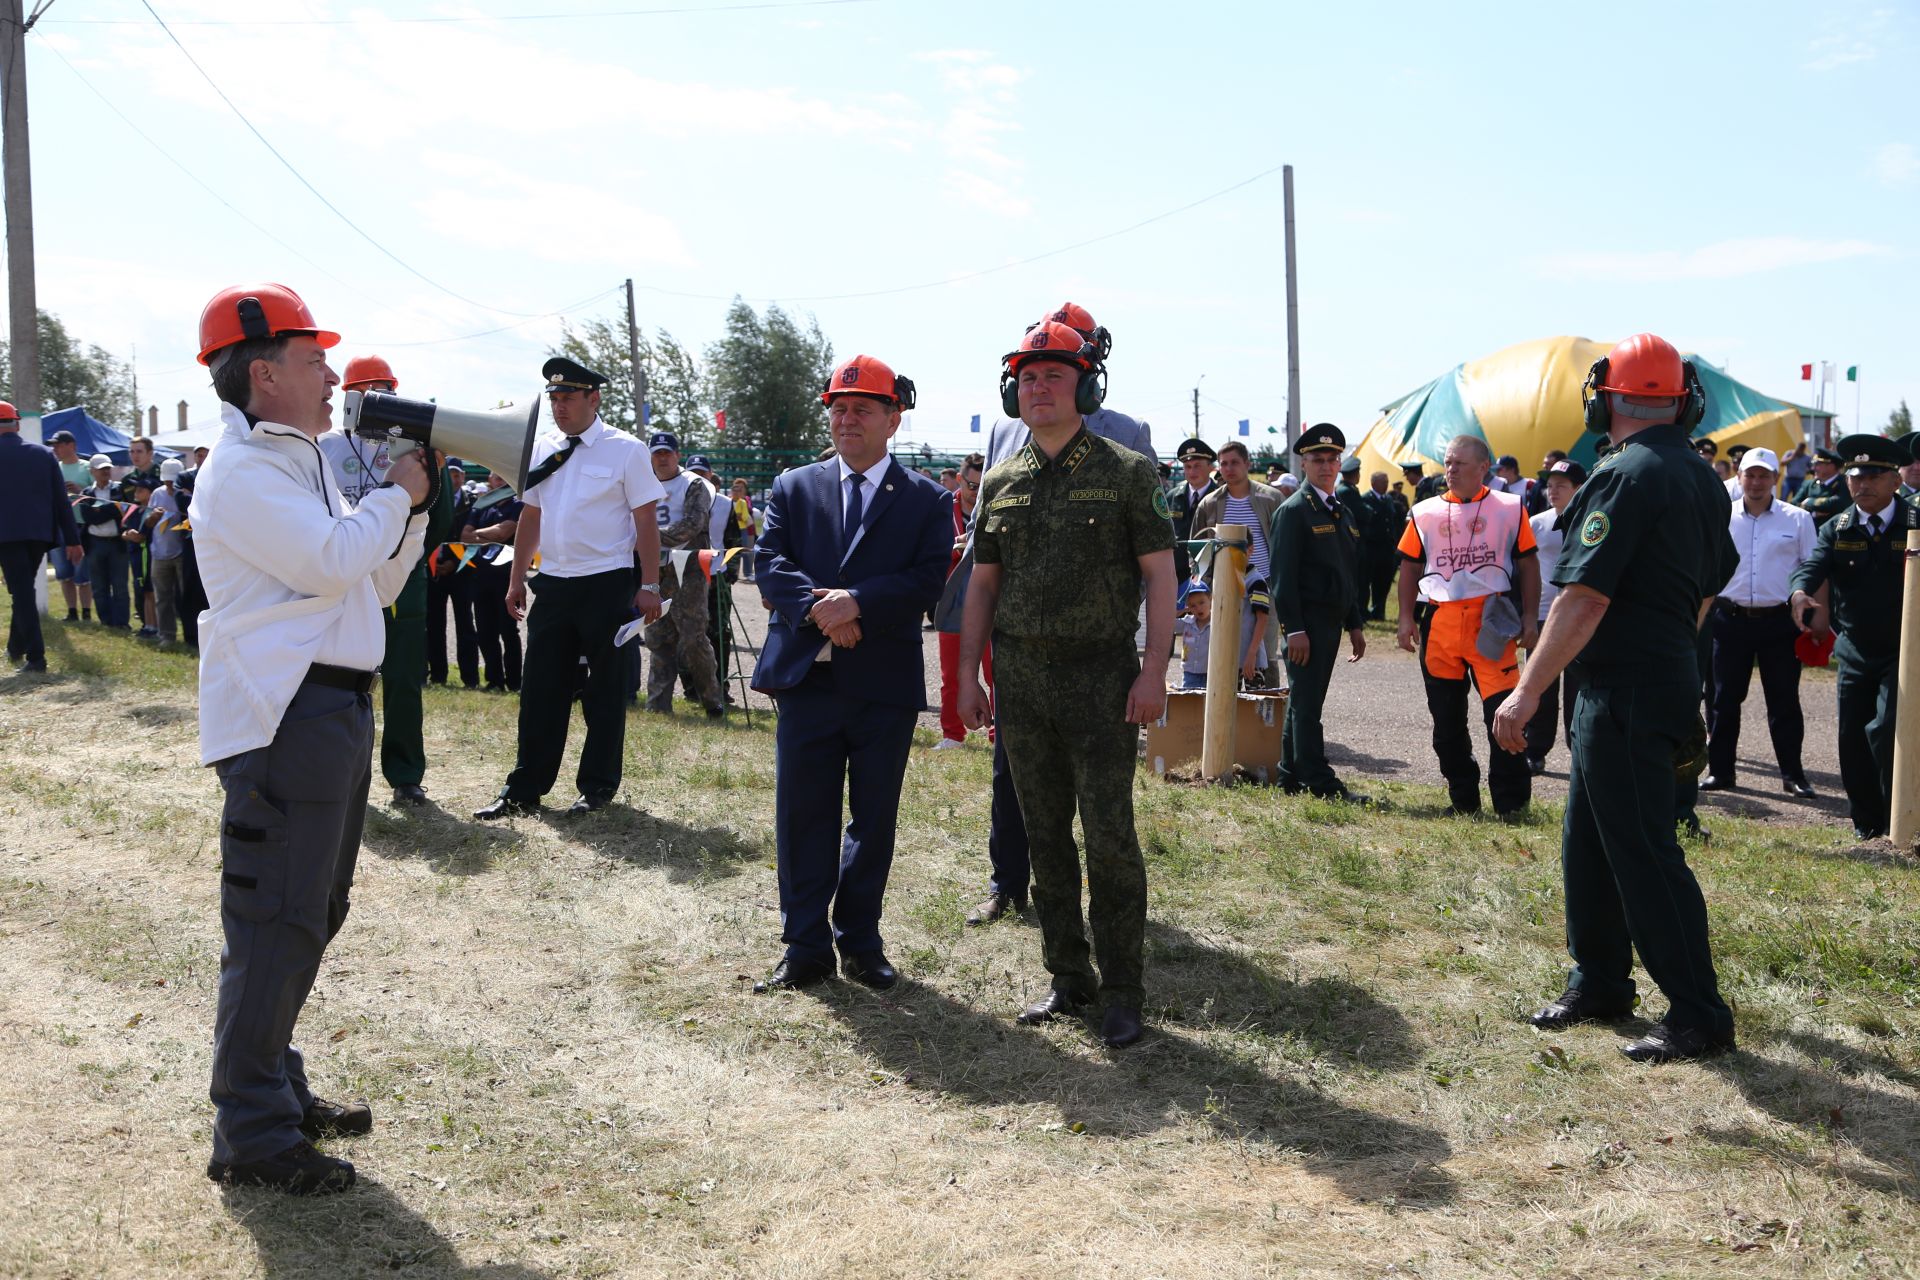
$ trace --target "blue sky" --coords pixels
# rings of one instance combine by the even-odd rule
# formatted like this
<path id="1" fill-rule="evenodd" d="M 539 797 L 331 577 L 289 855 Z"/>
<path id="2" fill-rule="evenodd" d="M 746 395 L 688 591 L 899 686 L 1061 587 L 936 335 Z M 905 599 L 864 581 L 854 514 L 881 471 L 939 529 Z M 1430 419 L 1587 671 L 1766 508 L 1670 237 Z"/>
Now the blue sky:
<path id="1" fill-rule="evenodd" d="M 276 278 L 300 290 L 349 355 L 376 350 L 394 362 L 405 393 L 476 407 L 529 396 L 559 319 L 523 319 L 604 295 L 572 315 L 617 315 L 621 279 L 637 280 L 641 318 L 697 348 L 716 338 L 731 294 L 813 312 L 840 354 L 875 353 L 917 380 L 922 402 L 902 436 L 962 447 L 970 414 L 994 415 L 997 359 L 1043 309 L 1076 300 L 1115 332 L 1109 405 L 1148 419 L 1163 452 L 1191 431 L 1195 382 L 1207 438 L 1284 421 L 1286 378 L 1280 174 L 1099 243 L 1008 266 L 1172 211 L 1287 162 L 1296 167 L 1304 415 L 1361 433 L 1383 404 L 1462 361 L 1557 332 L 1608 340 L 1651 328 L 1774 396 L 1811 400 L 1801 362 L 1860 365 L 1863 421 L 1877 427 L 1898 399 L 1919 400 L 1920 113 L 1913 109 L 1920 17 L 1913 4 L 1536 6 L 922 3 L 893 0 L 616 16 L 663 0 L 571 0 L 549 7 L 603 16 L 522 21 L 531 0 L 373 5 L 153 0 L 179 40 L 261 132 L 350 219 L 439 290 L 371 247 L 297 182 L 218 98 L 136 0 L 58 0 L 28 40 L 40 302 L 86 338 L 138 360 L 143 401 L 209 419 L 216 403 L 192 352 L 199 308 L 224 284 Z M 1853 426 L 1853 388 L 1842 388 L 1841 428 Z"/>

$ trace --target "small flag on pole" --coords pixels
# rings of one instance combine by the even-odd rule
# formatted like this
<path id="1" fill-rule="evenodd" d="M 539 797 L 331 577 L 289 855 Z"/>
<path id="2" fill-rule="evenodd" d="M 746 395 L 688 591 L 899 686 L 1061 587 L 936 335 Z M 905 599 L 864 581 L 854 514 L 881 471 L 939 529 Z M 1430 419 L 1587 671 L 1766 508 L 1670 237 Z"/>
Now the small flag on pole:
<path id="1" fill-rule="evenodd" d="M 971 416 L 970 432 L 978 434 L 981 430 L 981 415 L 976 414 Z"/>
<path id="2" fill-rule="evenodd" d="M 1238 434 L 1242 436 L 1250 436 L 1250 420 L 1243 419 L 1238 421 Z"/>
<path id="3" fill-rule="evenodd" d="M 1846 380 L 1849 382 L 1858 382 L 1858 365 L 1854 366 L 1848 366 L 1846 373 Z"/>
<path id="4" fill-rule="evenodd" d="M 716 411 L 715 418 L 719 434 L 724 435 L 727 426 L 726 419 L 726 410 Z"/>
<path id="5" fill-rule="evenodd" d="M 1811 381 L 1813 377 L 1813 365 L 1809 363 L 1803 363 L 1801 366 L 1801 380 L 1806 381 Z"/>

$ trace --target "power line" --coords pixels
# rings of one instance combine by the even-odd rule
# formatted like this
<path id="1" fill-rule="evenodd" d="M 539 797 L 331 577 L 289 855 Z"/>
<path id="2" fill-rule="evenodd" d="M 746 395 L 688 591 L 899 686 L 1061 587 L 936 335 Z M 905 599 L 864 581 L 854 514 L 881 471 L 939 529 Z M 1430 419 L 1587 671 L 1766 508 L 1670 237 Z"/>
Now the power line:
<path id="1" fill-rule="evenodd" d="M 601 299 L 624 291 L 624 283 L 607 289 L 571 305 L 496 328 L 469 334 L 437 339 L 400 342 L 373 342 L 365 345 L 399 348 L 428 346 L 459 342 L 490 336 L 523 327 L 535 320 L 562 316 L 579 310 Z"/>
<path id="2" fill-rule="evenodd" d="M 963 282 L 1028 265 L 1122 236 L 1211 202 L 1282 171 L 1285 165 L 1276 165 L 1211 193 L 1118 229 L 1014 261 L 920 283 L 876 290 L 822 295 L 789 295 L 758 297 L 744 300 L 762 303 L 836 301 L 888 296 L 925 290 Z M 714 295 L 679 291 L 636 283 L 636 287 L 660 295 L 707 301 L 731 301 L 735 295 Z"/>
<path id="3" fill-rule="evenodd" d="M 142 0 L 142 4 L 169 39 L 232 112 L 275 158 L 322 204 L 360 237 L 401 268 L 435 289 L 459 301 L 486 311 L 529 319 L 542 318 L 536 313 L 525 313 L 493 306 L 462 295 L 419 271 L 372 237 L 335 205 L 286 158 L 244 114 L 197 61 L 147 0 Z"/>
<path id="4" fill-rule="evenodd" d="M 315 19 L 177 20 L 175 25 L 202 27 L 290 27 L 412 24 L 458 24 L 492 22 L 584 20 L 816 8 L 875 3 L 879 0 L 789 0 L 783 3 L 740 3 L 710 6 L 687 6 L 620 10 L 513 14 Z M 134 19 L 74 18 L 48 21 L 69 25 L 146 25 Z"/>

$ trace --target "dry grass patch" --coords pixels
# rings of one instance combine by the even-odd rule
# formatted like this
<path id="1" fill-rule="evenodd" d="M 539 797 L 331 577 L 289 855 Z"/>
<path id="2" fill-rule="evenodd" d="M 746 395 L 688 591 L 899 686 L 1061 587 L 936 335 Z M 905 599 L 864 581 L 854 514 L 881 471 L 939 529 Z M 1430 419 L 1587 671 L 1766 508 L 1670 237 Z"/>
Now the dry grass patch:
<path id="1" fill-rule="evenodd" d="M 1708 1066 L 1642 1070 L 1620 1059 L 1608 1028 L 1545 1037 L 1521 1020 L 1563 977 L 1556 811 L 1541 807 L 1522 824 L 1440 820 L 1438 792 L 1387 784 L 1380 810 L 1139 780 L 1135 797 L 1152 883 L 1147 1041 L 1112 1055 L 1079 1026 L 1019 1029 L 1010 1014 L 1046 985 L 1030 920 L 968 930 L 959 919 L 985 880 L 986 751 L 915 752 L 885 933 L 909 981 L 884 996 L 844 983 L 768 998 L 746 992 L 779 953 L 772 862 L 772 726 L 632 716 L 621 803 L 586 820 L 467 821 L 511 763 L 513 702 L 459 691 L 428 691 L 429 810 L 393 811 L 376 787 L 351 918 L 324 966 L 300 1034 L 321 1091 L 371 1099 L 377 1131 L 341 1149 L 363 1173 L 353 1194 L 308 1204 L 208 1185 L 207 1049 L 218 953 L 216 787 L 194 763 L 192 669 L 187 660 L 78 627 L 58 632 L 51 680 L 0 679 L 0 1138 L 12 1194 L 0 1209 L 0 1273 L 21 1275 L 814 1276 L 1779 1275 L 1912 1276 L 1920 1249 L 1920 893 L 1911 862 L 1839 843 L 1833 832 L 1724 821 L 1692 856 L 1709 894 L 1725 988 L 1738 1006 L 1743 1052 Z"/>

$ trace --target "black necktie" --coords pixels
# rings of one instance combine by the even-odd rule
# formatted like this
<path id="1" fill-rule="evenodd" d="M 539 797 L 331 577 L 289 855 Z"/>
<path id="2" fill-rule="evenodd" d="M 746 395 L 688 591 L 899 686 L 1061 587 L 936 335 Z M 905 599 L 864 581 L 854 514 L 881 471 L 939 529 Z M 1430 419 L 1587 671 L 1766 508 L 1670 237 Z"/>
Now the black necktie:
<path id="1" fill-rule="evenodd" d="M 579 436 L 569 436 L 563 448 L 548 457 L 530 472 L 523 492 L 530 490 L 550 476 L 566 463 L 579 445 Z"/>
<path id="2" fill-rule="evenodd" d="M 845 511 L 842 546 L 842 560 L 848 554 L 858 533 L 863 515 L 862 485 L 865 477 L 859 472 L 851 472 L 848 477 L 852 486 Z"/>
<path id="3" fill-rule="evenodd" d="M 1869 515 L 1869 523 L 1870 535 L 1877 538 L 1881 532 L 1881 518 L 1877 515 Z"/>

